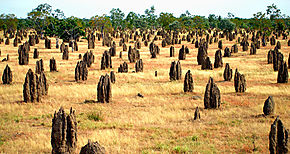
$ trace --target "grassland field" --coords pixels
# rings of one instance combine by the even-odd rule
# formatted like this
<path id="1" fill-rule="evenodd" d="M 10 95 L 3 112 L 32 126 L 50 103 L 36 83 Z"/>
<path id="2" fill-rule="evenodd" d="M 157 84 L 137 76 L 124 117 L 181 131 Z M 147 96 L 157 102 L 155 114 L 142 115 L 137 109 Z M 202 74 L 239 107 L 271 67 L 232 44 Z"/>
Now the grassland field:
<path id="1" fill-rule="evenodd" d="M 53 115 L 62 105 L 67 113 L 71 107 L 76 111 L 76 117 L 78 124 L 78 134 L 77 152 L 86 144 L 88 140 L 97 141 L 105 148 L 108 153 L 253 153 L 268 153 L 270 125 L 279 114 L 286 128 L 290 129 L 290 83 L 282 84 L 277 83 L 277 72 L 274 72 L 272 64 L 267 64 L 267 52 L 275 47 L 269 44 L 257 50 L 257 55 L 250 55 L 248 51 L 244 52 L 238 43 L 239 51 L 228 58 L 223 56 L 224 67 L 211 70 L 201 70 L 201 66 L 197 64 L 197 50 L 191 42 L 182 41 L 182 44 L 175 44 L 175 57 L 169 57 L 169 45 L 163 48 L 161 46 L 161 39 L 155 42 L 161 49 L 156 59 L 151 59 L 149 48 L 144 46 L 143 41 L 140 52 L 144 65 L 144 71 L 140 73 L 132 73 L 135 69 L 135 63 L 129 63 L 127 53 L 123 51 L 123 58 L 119 59 L 119 53 L 122 49 L 119 45 L 119 39 L 114 39 L 117 45 L 117 56 L 112 57 L 113 69 L 100 70 L 100 63 L 103 52 L 110 48 L 102 46 L 102 41 L 95 41 L 96 46 L 93 52 L 95 56 L 95 61 L 89 69 L 88 81 L 74 82 L 74 72 L 79 54 L 83 54 L 88 51 L 85 38 L 78 42 L 79 51 L 69 53 L 69 60 L 62 60 L 62 54 L 59 49 L 55 48 L 55 38 L 50 38 L 52 42 L 52 49 L 44 49 L 44 40 L 32 47 L 29 56 L 29 65 L 18 65 L 18 47 L 13 47 L 13 39 L 10 40 L 10 45 L 0 44 L 1 54 L 1 61 L 8 53 L 11 59 L 6 62 L 0 62 L 0 77 L 8 63 L 13 72 L 13 83 L 9 85 L 0 84 L 0 153 L 51 153 L 51 128 Z M 43 58 L 45 74 L 49 83 L 48 95 L 43 98 L 40 103 L 23 103 L 23 85 L 26 73 L 30 67 L 35 72 L 35 62 Z M 97 100 L 97 86 L 100 76 L 113 70 L 116 72 L 116 83 L 112 85 L 112 102 L 104 104 L 100 103 L 83 103 L 87 100 Z M 204 110 L 203 98 L 209 77 L 213 77 L 221 92 L 221 108 L 214 110 Z M 229 63 L 234 72 L 237 67 L 240 73 L 246 75 L 247 87 L 246 93 L 235 93 L 233 79 L 229 82 L 224 82 L 223 75 L 225 63 Z M 176 81 L 169 81 L 169 71 L 171 62 L 178 59 L 178 52 L 182 45 L 188 46 L 190 53 L 186 55 L 186 60 L 181 60 L 182 74 L 182 80 Z M 263 105 L 268 96 L 273 96 L 276 105 L 275 116 L 263 117 Z M 183 80 L 187 70 L 191 70 L 194 82 L 194 93 L 183 93 Z M 280 51 L 284 56 L 284 60 L 288 60 L 290 51 L 287 40 L 278 39 L 281 43 L 282 47 Z M 213 65 L 214 55 L 217 49 L 217 42 L 209 45 L 208 54 Z M 58 72 L 49 72 L 49 60 L 53 56 L 56 60 Z M 129 73 L 117 73 L 117 69 L 125 60 L 129 66 Z M 197 106 L 201 109 L 201 120 L 193 121 L 194 110 Z M 237 40 L 231 42 L 223 38 L 223 48 L 232 46 Z M 33 59 L 33 51 L 36 47 L 40 53 L 39 59 Z M 144 98 L 137 97 L 137 93 L 142 93 Z M 201 99 L 193 99 L 192 96 L 199 96 Z M 126 45 L 134 47 L 133 43 Z M 155 71 L 159 73 L 155 78 Z M 22 42 L 27 41 L 26 37 Z"/>

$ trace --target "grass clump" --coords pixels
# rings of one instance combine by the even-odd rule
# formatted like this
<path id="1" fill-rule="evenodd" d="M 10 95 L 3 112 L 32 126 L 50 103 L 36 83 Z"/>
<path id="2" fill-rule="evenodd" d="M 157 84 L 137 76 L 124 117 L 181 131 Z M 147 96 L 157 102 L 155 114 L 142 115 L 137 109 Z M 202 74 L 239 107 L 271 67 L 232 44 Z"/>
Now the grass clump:
<path id="1" fill-rule="evenodd" d="M 104 117 L 101 111 L 94 111 L 96 112 L 91 112 L 87 114 L 87 118 L 90 120 L 97 121 L 103 121 L 104 119 Z"/>
<path id="2" fill-rule="evenodd" d="M 192 141 L 194 141 L 194 142 L 198 140 L 198 136 L 194 135 L 193 137 L 192 135 Z"/>

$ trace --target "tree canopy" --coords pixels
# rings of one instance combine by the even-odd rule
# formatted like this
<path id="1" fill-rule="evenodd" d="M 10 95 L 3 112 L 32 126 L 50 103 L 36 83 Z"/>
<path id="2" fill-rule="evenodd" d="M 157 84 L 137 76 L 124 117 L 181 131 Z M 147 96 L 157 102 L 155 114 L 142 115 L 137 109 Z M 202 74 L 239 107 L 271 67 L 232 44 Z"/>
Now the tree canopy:
<path id="1" fill-rule="evenodd" d="M 19 19 L 13 14 L 0 14 L 0 29 L 6 32 L 13 32 L 17 30 L 34 28 L 38 34 L 50 36 L 57 36 L 65 40 L 72 39 L 85 35 L 85 29 L 88 28 L 102 32 L 110 32 L 119 29 L 125 30 L 126 29 L 156 29 L 161 28 L 165 30 L 171 30 L 175 31 L 186 30 L 216 28 L 220 30 L 232 31 L 237 28 L 240 28 L 270 32 L 274 30 L 285 30 L 290 28 L 290 18 L 281 12 L 281 10 L 274 4 L 266 7 L 265 12 L 259 11 L 253 15 L 253 17 L 249 19 L 240 18 L 229 12 L 227 17 L 223 18 L 219 15 L 211 14 L 207 17 L 197 15 L 193 15 L 188 11 L 180 15 L 180 17 L 175 17 L 172 13 L 162 12 L 158 15 L 155 12 L 155 7 L 153 6 L 145 10 L 143 14 L 138 14 L 134 12 L 129 12 L 127 15 L 118 8 L 113 8 L 108 15 L 105 14 L 100 16 L 98 15 L 93 16 L 89 19 L 82 19 L 75 17 L 66 17 L 63 11 L 59 9 L 53 9 L 51 5 L 45 3 L 38 6 L 27 14 L 27 19 Z"/>
<path id="2" fill-rule="evenodd" d="M 17 29 L 18 21 L 18 20 L 14 14 L 1 14 L 0 17 L 0 29 L 8 32 L 13 32 Z"/>

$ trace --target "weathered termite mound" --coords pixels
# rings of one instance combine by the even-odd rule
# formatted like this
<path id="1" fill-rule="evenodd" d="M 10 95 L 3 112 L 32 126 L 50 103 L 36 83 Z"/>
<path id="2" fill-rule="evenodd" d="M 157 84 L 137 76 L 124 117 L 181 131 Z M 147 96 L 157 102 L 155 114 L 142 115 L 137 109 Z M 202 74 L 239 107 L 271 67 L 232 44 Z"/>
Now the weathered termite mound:
<path id="1" fill-rule="evenodd" d="M 97 90 L 97 98 L 98 102 L 104 103 L 108 103 L 111 102 L 112 95 L 111 88 L 111 82 L 109 77 L 110 76 L 106 74 L 105 76 L 102 75 L 99 80 Z"/>
<path id="2" fill-rule="evenodd" d="M 19 46 L 18 51 L 18 55 L 19 65 L 28 65 L 29 61 L 29 55 L 30 47 L 28 43 L 27 42 L 25 43 L 24 44 Z"/>
<path id="3" fill-rule="evenodd" d="M 201 69 L 204 70 L 212 70 L 213 69 L 212 64 L 209 57 L 208 56 L 202 64 Z"/>
<path id="4" fill-rule="evenodd" d="M 271 127 L 269 135 L 269 148 L 270 154 L 286 154 L 289 152 L 288 139 L 289 134 L 289 130 L 286 129 L 283 124 L 279 117 L 280 116 L 278 116 L 273 123 L 272 125 L 271 123 Z"/>
<path id="5" fill-rule="evenodd" d="M 174 47 L 172 45 L 170 48 L 170 57 L 174 57 Z"/>
<path id="6" fill-rule="evenodd" d="M 64 47 L 62 58 L 64 60 L 68 60 L 69 58 L 69 52 L 68 47 L 66 44 Z"/>
<path id="7" fill-rule="evenodd" d="M 289 52 L 288 61 L 288 69 L 290 69 L 290 54 Z"/>
<path id="8" fill-rule="evenodd" d="M 199 107 L 196 107 L 194 115 L 194 119 L 192 120 L 199 120 L 200 118 L 200 116 Z"/>
<path id="9" fill-rule="evenodd" d="M 121 73 L 127 73 L 128 71 L 128 65 L 125 61 L 122 65 L 121 63 L 119 69 L 118 67 L 118 72 Z"/>
<path id="10" fill-rule="evenodd" d="M 277 49 L 281 49 L 281 45 L 280 41 L 277 41 L 276 47 Z"/>
<path id="11" fill-rule="evenodd" d="M 221 49 L 223 48 L 222 40 L 219 40 L 218 44 L 218 48 Z"/>
<path id="12" fill-rule="evenodd" d="M 78 51 L 79 48 L 78 47 L 77 41 L 74 41 L 73 44 L 73 51 Z"/>
<path id="13" fill-rule="evenodd" d="M 7 38 L 5 42 L 5 45 L 9 45 L 10 43 L 9 38 Z"/>
<path id="14" fill-rule="evenodd" d="M 173 80 L 181 80 L 182 71 L 180 62 L 178 60 L 177 62 L 173 61 L 171 64 L 170 70 L 169 74 L 171 82 Z"/>
<path id="15" fill-rule="evenodd" d="M 47 49 L 51 49 L 51 40 L 47 38 L 45 40 L 45 48 Z"/>
<path id="16" fill-rule="evenodd" d="M 207 84 L 204 96 L 204 103 L 205 109 L 213 109 L 211 108 L 215 109 L 220 107 L 221 101 L 220 91 L 216 84 L 214 83 L 213 78 L 210 77 L 210 78 Z"/>
<path id="17" fill-rule="evenodd" d="M 45 75 L 42 71 L 39 76 L 31 71 L 33 70 L 29 69 L 26 75 L 24 84 L 23 85 L 23 92 L 24 102 L 38 102 L 40 101 L 42 96 L 48 94 L 48 83 L 46 79 Z"/>
<path id="18" fill-rule="evenodd" d="M 269 50 L 268 53 L 267 58 L 268 64 L 272 64 L 273 62 L 274 50 Z"/>
<path id="19" fill-rule="evenodd" d="M 256 55 L 257 51 L 257 49 L 255 45 L 253 44 L 251 44 L 250 55 Z"/>
<path id="20" fill-rule="evenodd" d="M 192 75 L 189 69 L 188 71 L 185 75 L 184 84 L 184 89 L 183 87 L 184 91 L 185 92 L 192 92 L 194 90 L 193 79 Z"/>
<path id="21" fill-rule="evenodd" d="M 57 71 L 56 59 L 55 61 L 54 56 L 51 60 L 50 58 L 50 65 L 49 63 L 50 68 L 50 72 L 54 72 Z"/>
<path id="22" fill-rule="evenodd" d="M 143 72 L 143 63 L 142 59 L 141 59 L 137 60 L 137 61 L 135 65 L 135 70 L 136 74 L 138 72 Z"/>
<path id="23" fill-rule="evenodd" d="M 131 46 L 129 46 L 128 57 L 130 63 L 135 63 L 136 61 L 136 60 L 140 59 L 140 55 L 139 50 L 138 50 L 135 48 L 132 49 Z"/>
<path id="24" fill-rule="evenodd" d="M 29 40 L 28 41 L 30 46 L 34 46 L 36 44 L 36 40 L 34 36 L 35 35 L 29 35 Z"/>
<path id="25" fill-rule="evenodd" d="M 94 49 L 95 47 L 95 36 L 92 34 L 88 34 L 87 38 L 88 40 L 88 49 Z"/>
<path id="26" fill-rule="evenodd" d="M 88 142 L 85 146 L 84 145 L 81 149 L 80 154 L 104 154 L 106 153 L 105 148 L 100 145 L 97 141 L 95 142 L 91 142 L 89 139 Z"/>
<path id="27" fill-rule="evenodd" d="M 64 153 L 62 154 L 69 153 L 75 153 L 76 151 L 75 152 L 77 145 L 77 124 L 75 112 L 74 110 L 70 109 L 70 113 L 66 114 L 63 108 L 61 107 L 57 113 L 55 111 L 52 121 L 51 141 L 52 149 L 52 154 L 57 154 Z"/>
<path id="28" fill-rule="evenodd" d="M 39 50 L 38 52 L 37 48 L 34 49 L 33 58 L 35 59 L 39 58 Z"/>
<path id="29" fill-rule="evenodd" d="M 11 84 L 13 80 L 13 77 L 12 72 L 9 66 L 7 65 L 9 64 L 7 64 L 3 72 L 2 79 L 3 84 Z"/>
<path id="30" fill-rule="evenodd" d="M 123 51 L 127 51 L 127 45 L 124 43 L 122 47 L 123 47 Z"/>
<path id="31" fill-rule="evenodd" d="M 198 49 L 198 53 L 197 58 L 198 65 L 202 65 L 206 60 L 206 59 L 208 56 L 206 47 L 202 45 L 202 47 L 201 45 Z"/>
<path id="32" fill-rule="evenodd" d="M 274 49 L 273 56 L 273 67 L 274 71 L 278 71 L 281 65 L 283 65 L 284 57 L 282 53 L 277 50 L 279 49 Z"/>
<path id="33" fill-rule="evenodd" d="M 87 67 L 91 67 L 91 66 L 94 62 L 95 57 L 92 51 L 88 52 L 88 51 L 84 54 L 83 59 L 83 61 L 86 63 Z"/>
<path id="34" fill-rule="evenodd" d="M 116 56 L 116 45 L 114 41 L 110 49 L 109 50 L 110 54 L 112 57 Z"/>
<path id="35" fill-rule="evenodd" d="M 237 68 L 235 71 L 234 83 L 235 91 L 237 92 L 241 92 L 241 93 L 246 91 L 246 80 L 244 75 L 239 73 Z"/>
<path id="36" fill-rule="evenodd" d="M 116 79 L 114 71 L 111 71 L 110 74 L 110 78 L 112 84 L 113 82 L 113 85 L 116 81 Z"/>
<path id="37" fill-rule="evenodd" d="M 158 55 L 160 51 L 159 47 L 152 42 L 151 44 L 150 42 L 149 48 L 151 56 L 151 58 L 157 58 L 157 53 Z"/>
<path id="38" fill-rule="evenodd" d="M 276 40 L 273 35 L 270 39 L 270 43 L 272 46 L 276 44 Z"/>
<path id="39" fill-rule="evenodd" d="M 214 67 L 215 68 L 223 67 L 222 55 L 221 50 L 217 50 L 215 54 L 215 58 Z"/>
<path id="40" fill-rule="evenodd" d="M 41 59 L 38 61 L 36 61 L 35 72 L 35 73 L 39 74 L 44 71 L 44 67 L 43 60 Z"/>
<path id="41" fill-rule="evenodd" d="M 17 47 L 18 43 L 18 41 L 17 36 L 13 41 L 13 46 L 16 47 Z"/>
<path id="42" fill-rule="evenodd" d="M 277 80 L 277 83 L 288 83 L 288 76 L 289 78 L 288 74 L 288 70 L 286 62 L 285 62 L 281 64 L 279 68 Z"/>
<path id="43" fill-rule="evenodd" d="M 227 46 L 224 50 L 224 57 L 231 57 L 231 53 L 228 47 Z"/>
<path id="44" fill-rule="evenodd" d="M 63 41 L 61 45 L 60 44 L 60 49 L 61 53 L 63 53 L 65 49 L 65 43 Z"/>
<path id="45" fill-rule="evenodd" d="M 234 44 L 231 48 L 231 52 L 234 53 L 238 53 L 238 48 L 237 44 Z"/>
<path id="46" fill-rule="evenodd" d="M 141 49 L 141 41 L 140 43 L 139 38 L 135 43 L 135 48 L 140 49 Z"/>
<path id="47" fill-rule="evenodd" d="M 183 44 L 182 47 L 179 51 L 179 60 L 185 60 L 186 58 L 186 54 L 185 49 Z"/>
<path id="48" fill-rule="evenodd" d="M 231 81 L 232 77 L 232 70 L 229 65 L 229 63 L 226 63 L 226 65 L 223 76 L 224 76 L 224 80 L 227 81 Z"/>
<path id="49" fill-rule="evenodd" d="M 76 66 L 75 69 L 75 81 L 83 80 L 83 81 L 87 80 L 88 75 L 88 71 L 86 63 L 82 62 L 84 61 L 79 61 Z"/>
<path id="50" fill-rule="evenodd" d="M 112 63 L 111 56 L 108 51 L 105 51 L 103 54 L 101 61 L 101 70 L 105 70 L 107 68 L 112 68 Z"/>
<path id="51" fill-rule="evenodd" d="M 275 108 L 275 104 L 274 100 L 272 96 L 269 96 L 265 102 L 264 101 L 263 111 L 264 115 L 270 115 L 274 114 Z"/>

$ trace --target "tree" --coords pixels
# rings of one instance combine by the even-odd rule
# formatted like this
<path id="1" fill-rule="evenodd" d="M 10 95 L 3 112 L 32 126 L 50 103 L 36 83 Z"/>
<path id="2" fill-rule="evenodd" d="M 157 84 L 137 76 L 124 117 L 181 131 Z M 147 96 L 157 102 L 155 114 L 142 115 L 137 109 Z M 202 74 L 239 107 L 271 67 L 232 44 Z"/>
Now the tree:
<path id="1" fill-rule="evenodd" d="M 218 17 L 218 21 L 221 21 L 222 19 L 220 15 Z"/>
<path id="2" fill-rule="evenodd" d="M 45 18 L 40 20 L 43 21 L 44 25 L 42 27 L 42 32 L 40 33 L 44 33 L 47 36 L 52 36 L 50 37 L 56 36 L 61 37 L 66 29 L 65 28 L 64 23 L 65 25 L 65 16 L 62 10 L 57 9 L 53 11 L 48 11 L 51 13 L 46 13 Z"/>
<path id="3" fill-rule="evenodd" d="M 193 26 L 194 28 L 203 29 L 209 28 L 209 24 L 205 17 L 201 16 L 194 16 L 192 20 L 193 20 Z"/>
<path id="4" fill-rule="evenodd" d="M 17 30 L 22 30 L 29 29 L 31 26 L 31 22 L 30 24 L 29 20 L 25 19 L 18 19 Z"/>
<path id="5" fill-rule="evenodd" d="M 43 32 L 41 33 L 43 33 L 47 36 L 51 36 L 51 37 L 55 36 L 59 36 L 60 35 L 59 32 L 63 30 L 63 23 L 62 23 L 64 20 L 52 17 L 53 16 L 48 16 L 46 19 L 46 25 L 47 26 L 43 27 Z"/>
<path id="6" fill-rule="evenodd" d="M 178 21 L 176 20 L 171 23 L 169 25 L 170 30 L 177 31 L 181 29 L 181 23 Z"/>
<path id="7" fill-rule="evenodd" d="M 43 38 L 43 31 L 47 23 L 47 17 L 51 15 L 52 8 L 49 4 L 45 3 L 46 4 L 42 4 L 38 5 L 38 7 L 34 9 L 30 12 L 28 14 L 28 19 L 30 19 L 33 25 L 33 27 L 37 32 L 41 34 L 41 38 Z"/>
<path id="8" fill-rule="evenodd" d="M 286 15 L 280 15 L 282 14 L 280 10 L 280 8 L 279 10 L 275 4 L 271 4 L 273 5 L 267 6 L 266 12 L 268 16 L 269 14 L 270 18 L 271 22 L 272 22 L 272 26 L 275 27 L 276 30 L 284 30 L 287 26 L 287 20 L 285 18 Z"/>
<path id="9" fill-rule="evenodd" d="M 192 30 L 194 28 L 194 24 L 192 18 L 191 17 L 182 15 L 179 19 L 179 21 L 181 24 L 182 29 Z"/>
<path id="10" fill-rule="evenodd" d="M 139 28 L 143 30 L 147 29 L 148 25 L 147 20 L 146 22 L 146 17 L 147 16 L 143 15 L 138 14 L 138 18 L 135 24 L 136 24 L 135 27 L 135 28 Z"/>
<path id="11" fill-rule="evenodd" d="M 85 35 L 84 27 L 84 23 L 83 23 L 82 19 L 72 16 L 68 18 L 67 18 L 62 22 L 61 23 L 62 27 L 60 31 L 58 33 L 59 37 L 65 41 L 68 41 L 72 39 L 76 40 L 78 38 Z"/>
<path id="12" fill-rule="evenodd" d="M 216 22 L 218 19 L 218 17 L 214 14 L 209 14 L 208 21 L 211 22 Z"/>
<path id="13" fill-rule="evenodd" d="M 161 14 L 160 12 L 159 18 L 157 20 L 161 27 L 166 30 L 169 30 L 169 27 L 170 23 L 171 23 L 177 19 L 172 15 L 174 14 L 170 13 L 166 13 L 162 12 Z"/>
<path id="14" fill-rule="evenodd" d="M 209 27 L 212 28 L 216 28 L 217 26 L 218 21 L 218 17 L 214 14 L 209 14 L 208 20 L 209 24 Z"/>
<path id="15" fill-rule="evenodd" d="M 41 4 L 30 12 L 28 14 L 28 18 L 31 23 L 32 23 L 33 27 L 37 32 L 39 34 L 41 34 L 41 38 L 43 38 L 43 34 L 50 36 L 57 36 L 64 40 L 64 41 L 68 41 L 71 39 L 76 39 L 79 37 L 84 35 L 84 28 L 85 26 L 83 20 L 78 18 L 74 17 L 65 18 L 64 12 L 58 9 L 52 11 L 52 7 L 49 4 L 45 3 L 46 4 Z"/>
<path id="16" fill-rule="evenodd" d="M 115 29 L 120 28 L 124 28 L 124 24 L 123 19 L 125 15 L 118 7 L 117 9 L 113 8 L 110 12 L 111 15 L 110 16 L 111 21 L 112 25 Z"/>
<path id="17" fill-rule="evenodd" d="M 233 13 L 229 12 L 228 13 L 228 18 L 230 19 L 235 17 Z"/>
<path id="18" fill-rule="evenodd" d="M 285 19 L 285 29 L 289 29 L 287 30 L 290 31 L 290 17 L 289 16 L 282 19 Z"/>
<path id="19" fill-rule="evenodd" d="M 92 29 L 96 29 L 100 31 L 102 32 L 100 33 L 107 32 L 111 32 L 112 30 L 112 25 L 111 21 L 109 17 L 104 15 L 103 16 L 99 16 L 98 15 L 91 17 L 91 18 L 89 22 L 89 24 Z"/>
<path id="20" fill-rule="evenodd" d="M 269 14 L 270 16 L 270 20 L 276 19 L 281 17 L 281 13 L 280 9 L 278 9 L 276 5 L 273 3 L 272 5 L 268 6 L 267 7 L 266 11 L 268 16 Z"/>
<path id="21" fill-rule="evenodd" d="M 148 9 L 145 10 L 145 15 L 147 24 L 147 28 L 153 28 L 155 27 L 156 29 L 157 25 L 157 21 L 156 23 L 157 15 L 155 15 L 155 10 L 154 6 L 151 6 L 150 10 Z"/>
<path id="22" fill-rule="evenodd" d="M 246 20 L 242 20 L 238 26 L 240 28 L 245 29 L 249 29 L 249 24 L 250 23 L 246 22 Z"/>
<path id="23" fill-rule="evenodd" d="M 137 14 L 133 12 L 129 12 L 125 20 L 126 22 L 126 27 L 130 29 L 136 28 L 138 20 L 138 15 Z"/>
<path id="24" fill-rule="evenodd" d="M 65 16 L 63 12 L 64 11 L 59 10 L 61 9 L 55 9 L 57 10 L 53 10 L 55 11 L 50 14 L 55 18 L 60 19 L 64 19 L 65 17 Z"/>
<path id="25" fill-rule="evenodd" d="M 246 19 L 239 18 L 237 17 L 234 18 L 229 20 L 232 22 L 236 25 L 237 29 L 238 28 L 248 29 L 248 24 L 247 26 L 248 22 Z"/>
<path id="26" fill-rule="evenodd" d="M 63 23 L 65 19 L 65 16 L 62 10 L 57 9 L 55 10 L 49 14 L 48 13 L 45 19 L 44 18 L 46 24 L 43 28 L 45 34 L 49 36 L 59 36 L 59 38 L 62 34 L 64 29 L 63 28 Z"/>
<path id="27" fill-rule="evenodd" d="M 234 30 L 236 25 L 234 23 L 227 19 L 222 19 L 218 24 L 218 28 L 222 30 L 226 30 L 226 31 L 230 32 Z"/>
<path id="28" fill-rule="evenodd" d="M 252 23 L 252 28 L 255 29 L 265 31 L 271 31 L 272 27 L 273 29 L 271 22 L 267 19 L 266 18 L 266 14 L 261 12 L 257 12 L 256 14 L 253 14 L 254 18 L 253 25 Z"/>
<path id="29" fill-rule="evenodd" d="M 180 15 L 180 18 L 185 17 L 191 17 L 191 14 L 187 9 L 186 12 Z"/>
<path id="30" fill-rule="evenodd" d="M 18 23 L 18 20 L 14 14 L 10 14 L 4 15 L 6 14 L 1 14 L 0 17 L 0 30 L 1 28 L 4 32 L 4 33 L 8 32 L 9 33 L 14 33 L 16 31 Z"/>

